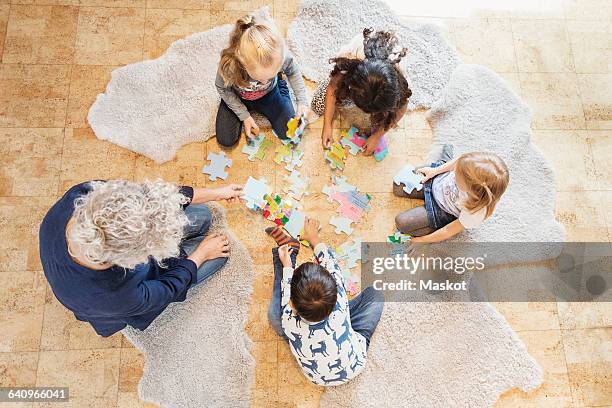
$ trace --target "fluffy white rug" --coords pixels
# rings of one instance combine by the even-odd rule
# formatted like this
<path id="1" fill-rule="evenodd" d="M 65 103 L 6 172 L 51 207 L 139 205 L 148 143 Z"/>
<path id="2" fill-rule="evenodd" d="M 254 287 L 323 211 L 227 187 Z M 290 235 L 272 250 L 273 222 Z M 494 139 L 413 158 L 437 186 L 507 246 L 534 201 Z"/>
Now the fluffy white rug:
<path id="1" fill-rule="evenodd" d="M 504 391 L 517 386 L 526 391 L 537 388 L 542 381 L 542 372 L 538 365 L 528 354 L 521 341 L 507 324 L 502 316 L 487 303 L 392 303 L 387 302 L 380 322 L 368 352 L 368 361 L 364 372 L 347 385 L 326 389 L 321 400 L 321 407 L 491 407 Z"/>
<path id="2" fill-rule="evenodd" d="M 481 227 L 470 231 L 460 239 L 478 242 L 502 241 L 515 242 L 561 242 L 565 239 L 564 227 L 555 220 L 555 186 L 553 170 L 536 146 L 531 143 L 531 114 L 529 109 L 496 73 L 482 66 L 465 64 L 459 66 L 453 73 L 449 82 L 428 113 L 434 135 L 434 150 L 444 144 L 452 144 L 456 156 L 468 151 L 488 151 L 497 153 L 507 162 L 510 174 L 509 186 L 499 203 L 494 216 Z"/>
<path id="3" fill-rule="evenodd" d="M 460 62 L 454 48 L 447 43 L 434 25 L 405 25 L 384 2 L 377 0 L 364 1 L 360 0 L 306 0 L 301 3 L 295 19 L 289 25 L 287 38 L 291 49 L 296 57 L 303 74 L 310 80 L 319 81 L 328 76 L 331 69 L 329 61 L 343 45 L 366 27 L 371 27 L 377 30 L 391 30 L 396 33 L 402 45 L 407 48 L 408 53 L 401 63 L 408 77 L 413 93 L 409 101 L 409 108 L 429 108 L 446 84 L 455 66 Z"/>
<path id="4" fill-rule="evenodd" d="M 228 24 L 175 41 L 162 56 L 154 60 L 148 60 L 128 65 L 114 70 L 105 92 L 98 95 L 88 114 L 88 122 L 99 139 L 106 140 L 143 155 L 159 163 L 171 160 L 182 145 L 197 141 L 204 141 L 215 135 L 215 120 L 220 100 L 214 83 L 221 52 L 227 45 L 233 24 Z M 268 8 L 264 7 L 253 14 L 268 16 Z M 260 116 L 256 120 L 265 126 L 265 120 Z"/>
<path id="5" fill-rule="evenodd" d="M 144 354 L 145 362 L 143 375 L 139 385 L 139 393 L 141 398 L 164 407 L 190 408 L 209 407 L 245 407 L 249 405 L 251 383 L 253 379 L 255 362 L 250 352 L 251 342 L 245 332 L 248 315 L 248 307 L 252 290 L 253 272 L 252 260 L 246 249 L 227 228 L 224 209 L 214 202 L 210 207 L 213 213 L 212 231 L 223 230 L 231 239 L 231 256 L 225 267 L 207 281 L 189 291 L 185 302 L 171 304 L 145 331 L 128 328 L 123 330 L 124 335 Z"/>
<path id="6" fill-rule="evenodd" d="M 368 366 L 358 378 L 345 386 L 325 389 L 321 405 L 325 407 L 367 407 L 390 406 L 419 407 L 491 407 L 502 393 L 516 386 L 527 392 L 536 388 L 542 383 L 542 371 L 536 362 L 530 357 L 521 341 L 502 316 L 488 303 L 399 303 L 387 303 L 370 348 Z M 511 183 L 492 220 L 469 234 L 461 234 L 457 240 L 483 242 L 510 241 L 563 241 L 564 229 L 554 218 L 554 181 L 552 169 L 530 141 L 530 111 L 496 73 L 478 65 L 460 65 L 452 74 L 450 81 L 431 110 L 430 117 L 437 146 L 447 143 L 454 144 L 456 154 L 476 150 L 491 150 L 502 156 L 510 167 Z M 530 259 L 545 259 L 553 254 L 535 252 L 528 255 Z"/>
<path id="7" fill-rule="evenodd" d="M 207 140 L 215 135 L 215 120 L 219 99 L 214 83 L 220 52 L 226 45 L 233 25 L 228 24 L 186 37 L 173 43 L 163 55 L 158 58 L 128 65 L 114 70 L 105 92 L 98 95 L 88 114 L 88 122 L 99 139 L 106 140 L 162 163 L 172 159 L 180 147 L 191 142 Z M 429 107 L 445 84 L 458 61 L 455 52 L 443 39 L 434 26 L 407 27 L 396 18 L 385 4 L 379 1 L 363 2 L 356 0 L 341 0 L 332 2 L 318 1 L 304 1 L 296 18 L 289 28 L 288 42 L 307 78 L 318 80 L 329 73 L 328 59 L 339 49 L 342 44 L 365 27 L 386 28 L 396 27 L 403 44 L 409 49 L 409 55 L 403 63 L 410 79 L 413 95 L 410 100 L 410 107 Z M 307 23 L 316 17 L 319 25 L 316 31 Z M 268 8 L 264 7 L 254 12 L 263 16 L 268 15 Z M 348 23 L 343 26 L 337 25 L 339 15 Z M 263 117 L 257 116 L 258 123 L 265 126 L 267 122 Z M 322 34 L 314 37 L 313 32 Z"/>

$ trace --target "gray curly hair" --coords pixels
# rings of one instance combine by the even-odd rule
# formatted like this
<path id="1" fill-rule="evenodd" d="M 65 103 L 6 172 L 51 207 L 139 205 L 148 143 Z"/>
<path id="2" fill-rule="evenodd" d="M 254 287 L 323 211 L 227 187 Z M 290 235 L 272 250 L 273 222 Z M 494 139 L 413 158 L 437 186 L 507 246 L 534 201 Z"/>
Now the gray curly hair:
<path id="1" fill-rule="evenodd" d="M 153 258 L 161 265 L 164 259 L 179 256 L 179 246 L 183 236 L 184 227 L 190 222 L 181 207 L 189 201 L 187 197 L 179 192 L 179 188 L 175 185 L 161 180 L 138 183 L 124 180 L 113 180 L 105 182 L 91 182 L 92 191 L 74 201 L 73 227 L 68 230 L 68 237 L 81 257 L 95 265 L 111 264 L 130 269 Z"/>

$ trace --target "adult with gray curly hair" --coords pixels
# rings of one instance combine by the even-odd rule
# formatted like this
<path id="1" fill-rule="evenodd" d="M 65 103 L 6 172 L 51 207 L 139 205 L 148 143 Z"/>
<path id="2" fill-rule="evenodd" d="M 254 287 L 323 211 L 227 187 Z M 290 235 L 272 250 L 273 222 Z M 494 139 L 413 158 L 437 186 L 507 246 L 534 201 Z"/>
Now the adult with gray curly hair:
<path id="1" fill-rule="evenodd" d="M 78 320 L 89 322 L 100 336 L 110 336 L 128 325 L 143 330 L 172 302 L 183 301 L 189 288 L 209 278 L 227 262 L 230 248 L 228 238 L 221 234 L 208 234 L 213 215 L 204 203 L 219 200 L 237 201 L 242 194 L 242 186 L 233 185 L 212 189 L 181 187 L 159 180 L 140 183 L 122 180 L 108 181 L 91 181 L 74 186 L 49 210 L 40 227 L 40 255 L 45 275 L 57 299 L 74 314 Z"/>

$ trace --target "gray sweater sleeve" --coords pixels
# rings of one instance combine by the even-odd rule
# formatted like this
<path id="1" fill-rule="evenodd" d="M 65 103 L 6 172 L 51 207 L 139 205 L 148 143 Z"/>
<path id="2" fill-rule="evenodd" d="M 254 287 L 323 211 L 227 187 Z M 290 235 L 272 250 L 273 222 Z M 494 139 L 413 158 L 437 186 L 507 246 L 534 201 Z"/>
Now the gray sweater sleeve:
<path id="1" fill-rule="evenodd" d="M 228 106 L 238 117 L 242 122 L 251 115 L 250 114 L 247 109 L 231 86 L 226 87 L 223 79 L 218 71 L 215 81 L 215 85 L 219 94 L 223 100 Z"/>
<path id="2" fill-rule="evenodd" d="M 293 91 L 295 95 L 298 106 L 299 105 L 309 106 L 309 103 L 304 82 L 299 68 L 295 62 L 292 54 L 288 52 L 284 63 L 282 67 L 282 71 L 284 72 L 287 77 Z"/>

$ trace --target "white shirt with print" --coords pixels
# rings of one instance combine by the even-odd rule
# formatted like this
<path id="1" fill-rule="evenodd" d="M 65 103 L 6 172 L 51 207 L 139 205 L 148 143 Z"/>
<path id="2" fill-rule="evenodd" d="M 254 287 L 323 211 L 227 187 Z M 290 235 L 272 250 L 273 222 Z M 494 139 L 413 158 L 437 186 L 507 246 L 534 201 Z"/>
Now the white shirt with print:
<path id="1" fill-rule="evenodd" d="M 439 175 L 434 178 L 432 184 L 432 194 L 435 201 L 444 211 L 457 217 L 460 223 L 467 229 L 472 229 L 481 225 L 484 221 L 486 217 L 486 206 L 475 212 L 471 212 L 464 208 L 461 204 L 466 197 L 466 193 L 460 190 L 457 185 L 454 171 L 450 171 Z"/>
<path id="2" fill-rule="evenodd" d="M 316 384 L 324 386 L 333 386 L 343 384 L 358 375 L 365 368 L 367 355 L 365 338 L 360 334 L 354 331 L 351 325 L 348 299 L 341 271 L 333 253 L 325 244 L 321 243 L 314 248 L 315 256 L 320 265 L 327 269 L 336 281 L 338 290 L 337 301 L 332 313 L 323 321 L 314 323 L 308 322 L 301 318 L 289 304 L 291 279 L 293 274 L 293 268 L 287 267 L 283 268 L 283 278 L 281 284 L 282 297 L 281 302 L 282 313 L 281 322 L 284 333 L 288 337 L 291 350 L 306 377 Z"/>

